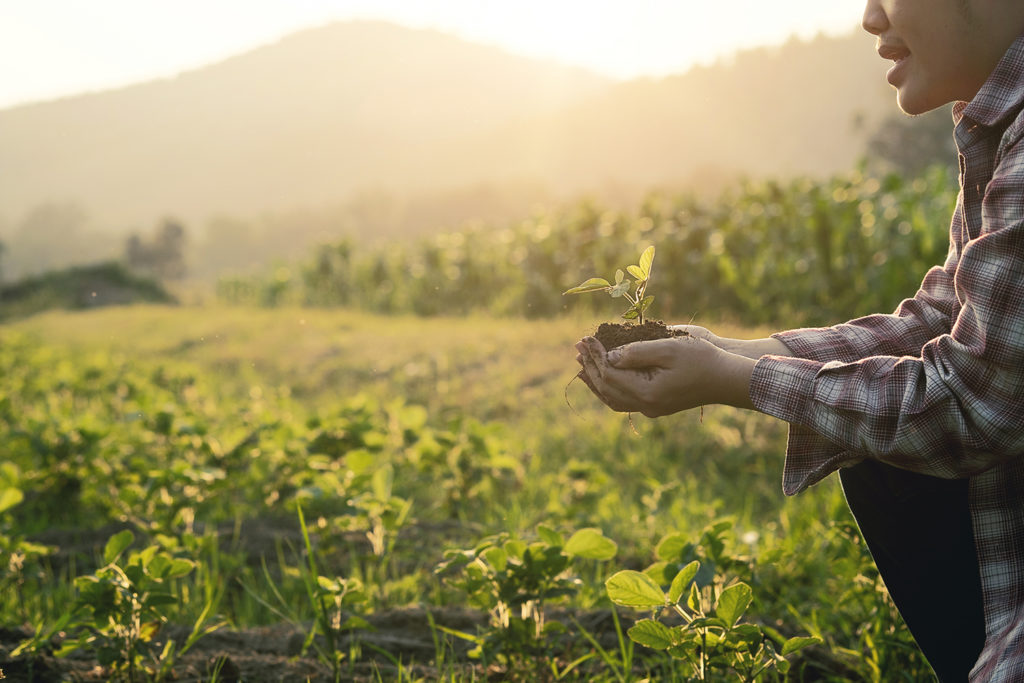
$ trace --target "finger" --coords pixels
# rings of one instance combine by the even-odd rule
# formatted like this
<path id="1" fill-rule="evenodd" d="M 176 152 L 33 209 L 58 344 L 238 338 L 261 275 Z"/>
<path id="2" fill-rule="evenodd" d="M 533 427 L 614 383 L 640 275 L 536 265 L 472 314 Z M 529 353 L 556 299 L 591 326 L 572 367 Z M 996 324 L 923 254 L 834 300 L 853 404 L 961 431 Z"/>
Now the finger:
<path id="1" fill-rule="evenodd" d="M 595 337 L 586 337 L 581 342 L 584 346 L 584 351 L 580 352 L 592 363 L 598 377 L 603 377 L 608 367 L 607 354 L 602 344 Z"/>

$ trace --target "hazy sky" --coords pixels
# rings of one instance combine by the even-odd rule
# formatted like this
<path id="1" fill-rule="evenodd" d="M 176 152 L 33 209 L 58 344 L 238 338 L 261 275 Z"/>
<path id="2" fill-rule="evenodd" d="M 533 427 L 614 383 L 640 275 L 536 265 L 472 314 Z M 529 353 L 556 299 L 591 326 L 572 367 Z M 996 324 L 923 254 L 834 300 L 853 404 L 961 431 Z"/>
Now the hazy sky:
<path id="1" fill-rule="evenodd" d="M 410 26 L 437 28 L 474 41 L 496 44 L 514 52 L 585 66 L 611 76 L 663 75 L 684 70 L 696 62 L 707 62 L 742 47 L 781 42 L 794 33 L 808 38 L 820 31 L 834 33 L 852 30 L 858 25 L 864 0 L 462 0 L 0 0 L 0 108 L 26 102 L 124 85 L 189 70 L 275 40 L 293 31 L 334 21 L 358 18 L 385 19 Z"/>

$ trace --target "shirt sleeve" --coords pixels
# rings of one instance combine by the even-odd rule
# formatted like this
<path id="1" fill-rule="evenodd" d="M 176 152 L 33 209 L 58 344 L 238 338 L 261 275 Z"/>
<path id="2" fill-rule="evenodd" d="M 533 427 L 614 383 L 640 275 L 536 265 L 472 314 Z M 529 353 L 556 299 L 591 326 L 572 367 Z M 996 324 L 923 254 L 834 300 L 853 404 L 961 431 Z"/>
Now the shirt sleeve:
<path id="1" fill-rule="evenodd" d="M 1024 150 L 1019 142 L 1003 157 L 985 191 L 980 234 L 962 247 L 956 266 L 931 270 L 917 298 L 904 303 L 894 316 L 875 316 L 827 330 L 798 332 L 783 340 L 800 358 L 765 356 L 756 363 L 751 381 L 751 398 L 756 408 L 793 424 L 784 470 L 784 491 L 792 496 L 836 469 L 869 457 L 909 470 L 946 478 L 969 477 L 1024 453 Z M 944 298 L 951 291 L 962 307 L 941 333 L 943 311 L 953 311 Z M 908 341 L 892 340 L 891 332 L 905 330 Z"/>
<path id="2" fill-rule="evenodd" d="M 772 336 L 783 342 L 797 357 L 825 362 L 832 361 L 852 362 L 869 356 L 882 355 L 898 356 L 918 354 L 924 344 L 951 329 L 956 301 L 954 278 L 957 261 L 955 252 L 952 248 L 943 267 L 933 267 L 926 275 L 915 297 L 903 301 L 892 315 L 877 314 L 864 317 L 836 326 L 821 328 L 806 328 L 777 333 Z"/>

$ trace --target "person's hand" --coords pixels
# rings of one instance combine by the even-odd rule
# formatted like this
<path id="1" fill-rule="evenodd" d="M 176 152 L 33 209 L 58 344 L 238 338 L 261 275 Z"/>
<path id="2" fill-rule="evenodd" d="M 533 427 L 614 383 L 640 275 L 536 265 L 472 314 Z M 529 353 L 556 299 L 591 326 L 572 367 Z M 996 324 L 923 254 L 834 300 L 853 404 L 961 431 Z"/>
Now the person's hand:
<path id="1" fill-rule="evenodd" d="M 633 343 L 607 353 L 599 341 L 589 336 L 575 345 L 579 353 L 577 360 L 583 367 L 580 376 L 596 395 L 612 409 L 621 412 L 639 412 L 649 417 L 657 417 L 703 405 L 721 403 L 750 408 L 749 381 L 754 361 L 722 350 L 706 339 L 694 336 Z"/>

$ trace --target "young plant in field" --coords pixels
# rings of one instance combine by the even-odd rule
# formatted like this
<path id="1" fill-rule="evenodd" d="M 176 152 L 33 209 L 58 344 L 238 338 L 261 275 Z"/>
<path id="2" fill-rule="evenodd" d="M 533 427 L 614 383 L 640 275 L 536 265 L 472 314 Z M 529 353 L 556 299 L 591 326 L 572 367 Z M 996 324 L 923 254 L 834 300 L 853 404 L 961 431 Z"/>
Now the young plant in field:
<path id="1" fill-rule="evenodd" d="M 169 639 L 158 652 L 155 637 L 166 620 L 163 607 L 178 604 L 180 598 L 171 591 L 171 582 L 190 574 L 196 564 L 190 560 L 174 557 L 155 544 L 124 556 L 135 535 L 127 529 L 111 537 L 104 548 L 103 559 L 105 564 L 92 575 L 80 576 L 74 580 L 79 597 L 48 632 L 23 643 L 14 653 L 36 650 L 45 645 L 53 635 L 65 631 L 70 634 L 56 654 L 61 657 L 79 649 L 91 650 L 101 666 L 110 667 L 120 679 L 134 681 L 140 678 L 161 680 L 169 675 L 174 659 L 189 649 L 198 639 L 224 624 L 202 627 L 209 614 L 211 603 L 206 606 L 182 649 L 176 652 L 176 643 Z"/>
<path id="2" fill-rule="evenodd" d="M 563 293 L 565 295 L 605 291 L 613 298 L 625 298 L 631 305 L 621 316 L 624 320 L 635 320 L 642 326 L 645 321 L 644 314 L 654 300 L 654 296 L 645 294 L 650 280 L 655 250 L 655 246 L 649 246 L 642 253 L 637 264 L 628 266 L 625 273 L 621 268 L 616 271 L 614 284 L 602 278 L 591 278 Z M 635 279 L 635 283 L 625 277 L 627 271 Z"/>
<path id="3" fill-rule="evenodd" d="M 784 675 L 789 669 L 787 656 L 807 646 L 820 642 L 819 638 L 807 637 L 782 638 L 770 628 L 739 621 L 753 600 L 752 589 L 743 581 L 718 589 L 725 581 L 702 569 L 700 561 L 691 561 L 673 574 L 667 592 L 662 589 L 661 582 L 678 546 L 678 535 L 672 535 L 659 544 L 662 560 L 643 572 L 629 570 L 617 572 L 606 581 L 607 594 L 615 604 L 626 607 L 652 610 L 653 616 L 639 621 L 626 632 L 630 639 L 649 648 L 664 651 L 673 658 L 689 665 L 693 680 L 715 680 L 731 673 L 746 682 L 753 681 L 773 668 Z"/>
<path id="4" fill-rule="evenodd" d="M 569 570 L 573 559 L 609 560 L 615 556 L 618 546 L 595 528 L 580 529 L 567 539 L 550 527 L 541 524 L 537 528 L 538 540 L 530 543 L 502 534 L 486 538 L 471 550 L 448 550 L 445 561 L 434 571 L 439 574 L 461 569 L 460 577 L 450 582 L 466 594 L 471 605 L 488 610 L 492 620 L 488 629 L 476 635 L 439 627 L 443 631 L 474 643 L 477 647 L 469 654 L 486 662 L 498 661 L 510 668 L 524 666 L 549 653 L 545 636 L 566 630 L 560 622 L 547 620 L 544 610 L 545 602 L 577 594 L 582 582 Z"/>

